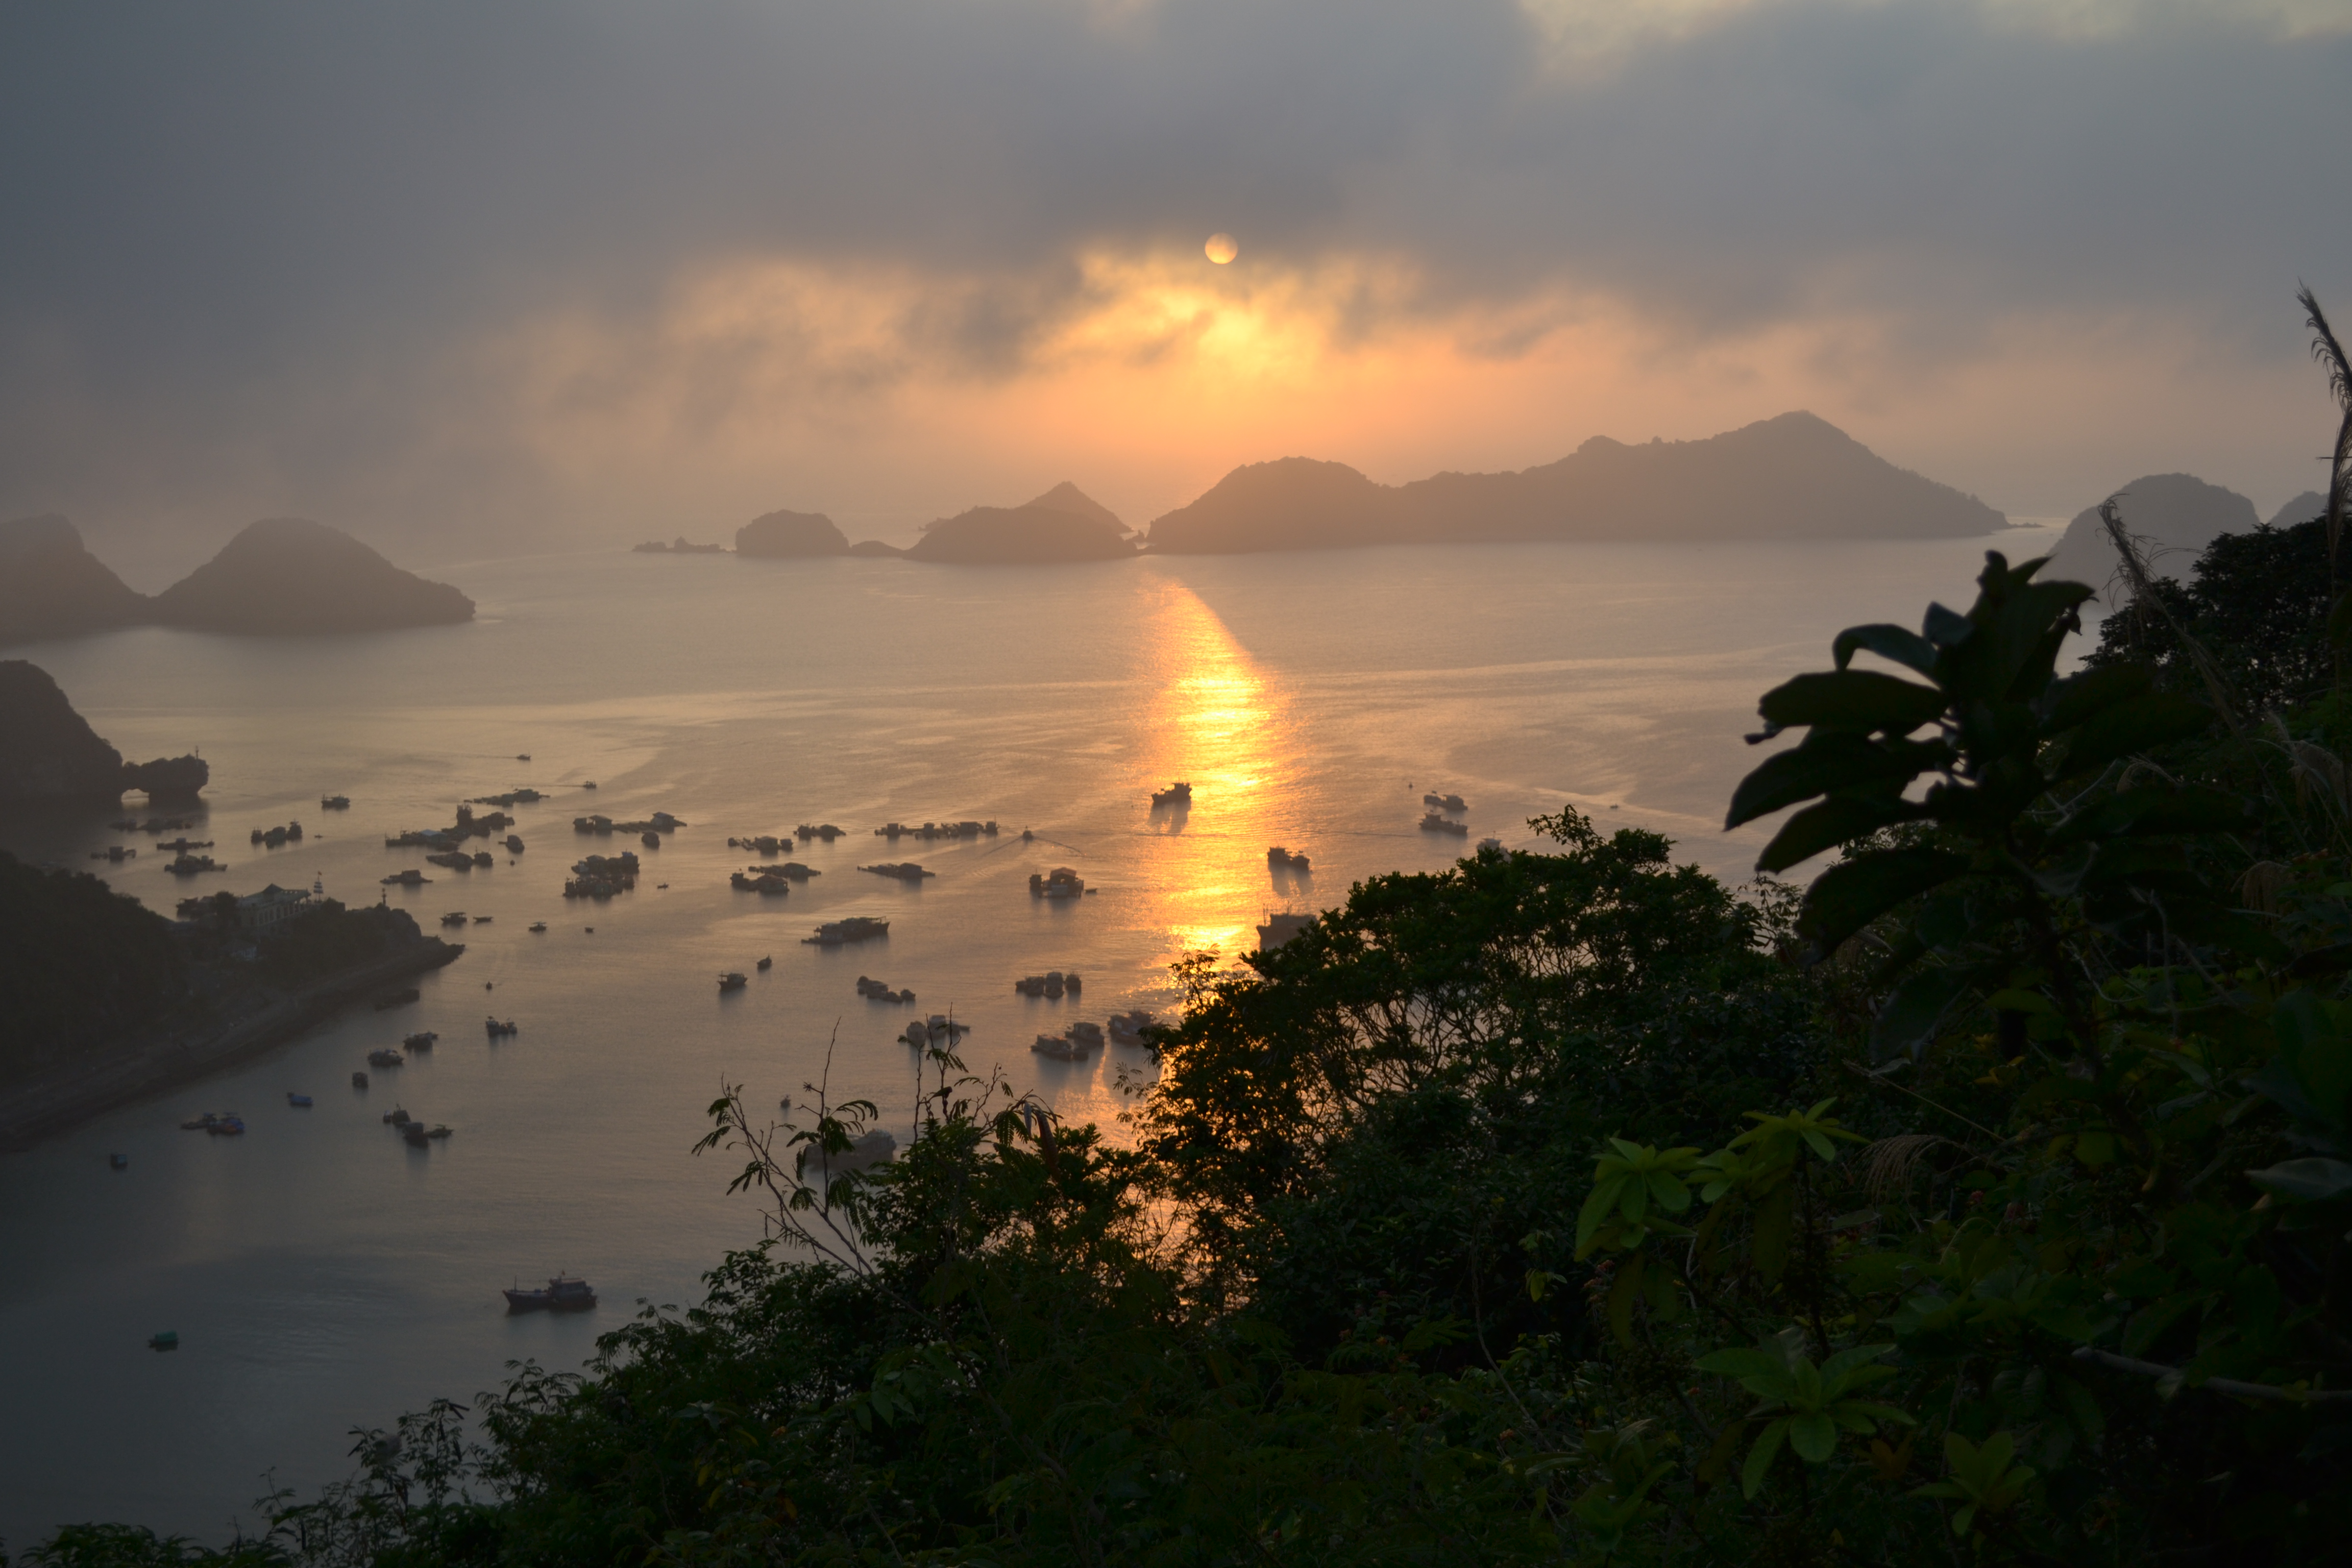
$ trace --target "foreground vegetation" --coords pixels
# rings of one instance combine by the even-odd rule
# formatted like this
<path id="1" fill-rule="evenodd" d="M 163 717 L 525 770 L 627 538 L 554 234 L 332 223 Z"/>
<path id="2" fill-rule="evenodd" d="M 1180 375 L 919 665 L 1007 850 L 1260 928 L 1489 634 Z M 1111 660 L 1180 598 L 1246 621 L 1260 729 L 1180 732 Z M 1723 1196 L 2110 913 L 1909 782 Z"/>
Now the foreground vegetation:
<path id="1" fill-rule="evenodd" d="M 774 1212 L 780 1241 L 726 1258 L 697 1310 L 631 1322 L 582 1374 L 523 1366 L 502 1391 L 358 1435 L 359 1473 L 320 1500 L 276 1499 L 265 1537 L 213 1553 L 114 1526 L 62 1531 L 26 1563 L 1110 1564 L 2060 1563 L 2289 1563 L 2333 1560 L 2352 1521 L 2352 781 L 2330 593 L 2271 594 L 2263 563 L 2333 556 L 2341 473 L 2326 521 L 2216 546 L 2182 595 L 2146 594 L 2081 674 L 2056 674 L 2088 591 L 1990 556 L 1973 607 L 1842 634 L 1828 669 L 1765 694 L 1761 739 L 1801 731 L 1738 787 L 1731 825 L 1793 809 L 1762 858 L 1767 871 L 1836 853 L 1802 896 L 1769 880 L 1738 892 L 1672 860 L 1664 839 L 1562 814 L 1541 824 L 1559 847 L 1370 881 L 1300 938 L 1234 971 L 1188 964 L 1186 1022 L 1156 1044 L 1161 1072 L 1118 1145 L 933 1054 L 923 1134 L 902 1159 L 869 1174 L 817 1180 L 873 1110 L 824 1104 L 806 1128 L 766 1128 L 722 1097 L 707 1142 Z"/>

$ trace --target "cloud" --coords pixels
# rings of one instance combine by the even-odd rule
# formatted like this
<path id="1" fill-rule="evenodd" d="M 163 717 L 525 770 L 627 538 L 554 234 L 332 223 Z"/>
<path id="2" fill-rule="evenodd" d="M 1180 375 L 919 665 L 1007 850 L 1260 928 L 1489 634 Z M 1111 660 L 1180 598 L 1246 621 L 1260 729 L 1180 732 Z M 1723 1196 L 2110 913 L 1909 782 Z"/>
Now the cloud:
<path id="1" fill-rule="evenodd" d="M 1497 398 L 1534 394 L 1602 412 L 1612 386 L 1663 412 L 1677 365 L 1746 384 L 1756 414 L 1823 398 L 1939 458 L 1953 403 L 2040 402 L 2054 342 L 2106 356 L 2069 385 L 2202 367 L 2149 427 L 2228 426 L 2246 464 L 2305 370 L 2285 296 L 2297 276 L 2352 299 L 2341 149 L 2352 143 L 2352 10 L 2311 0 L 2233 7 L 2139 3 L 1481 0 L 865 0 L 854 5 L 419 4 L 11 6 L 0 40 L 0 510 L 241 517 L 267 510 L 600 515 L 674 496 L 723 509 L 799 483 L 878 515 L 949 509 L 996 477 L 988 450 L 925 443 L 925 430 L 995 428 L 1000 407 L 1086 401 L 1140 409 L 1184 395 L 1258 411 L 1251 428 L 1213 409 L 1150 434 L 1066 415 L 1061 446 L 1125 453 L 1144 495 L 1249 440 L 1347 435 L 1240 386 L 1325 400 L 1390 429 L 1414 412 L 1401 364 L 1465 389 L 1449 428 L 1462 462 L 1495 460 Z M 1528 462 L 1588 434 L 1520 418 Z M 1209 277 L 1198 247 L 1216 229 L 1241 237 L 1242 260 Z M 2082 414 L 2100 462 L 2133 420 Z M 1731 411 L 1722 383 L 1685 387 L 1693 418 Z"/>

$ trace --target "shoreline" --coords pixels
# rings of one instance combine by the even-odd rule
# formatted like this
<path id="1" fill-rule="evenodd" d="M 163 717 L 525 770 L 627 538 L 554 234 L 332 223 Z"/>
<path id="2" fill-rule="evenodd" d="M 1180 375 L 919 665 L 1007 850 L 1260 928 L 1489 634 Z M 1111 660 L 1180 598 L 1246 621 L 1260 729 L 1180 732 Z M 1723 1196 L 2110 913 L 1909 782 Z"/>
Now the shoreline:
<path id="1" fill-rule="evenodd" d="M 193 1082 L 291 1040 L 383 984 L 446 966 L 464 953 L 466 945 L 427 937 L 405 950 L 278 996 L 257 1009 L 199 1029 L 149 1038 L 122 1056 L 97 1067 L 39 1078 L 5 1090 L 0 1111 L 0 1153 L 26 1149 L 100 1115 Z"/>

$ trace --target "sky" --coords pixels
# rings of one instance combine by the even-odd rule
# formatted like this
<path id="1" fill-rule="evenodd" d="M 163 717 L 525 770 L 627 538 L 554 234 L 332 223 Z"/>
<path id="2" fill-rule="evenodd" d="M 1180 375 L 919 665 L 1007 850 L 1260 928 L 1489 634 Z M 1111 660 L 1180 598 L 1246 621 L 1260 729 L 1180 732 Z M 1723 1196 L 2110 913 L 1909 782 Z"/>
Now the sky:
<path id="1" fill-rule="evenodd" d="M 773 507 L 828 511 L 855 537 L 909 538 L 924 520 L 1075 482 L 1137 525 L 1194 497 L 1235 464 L 1296 454 L 1348 461 L 1381 481 L 1554 461 L 1591 437 L 1692 438 L 1807 407 L 1890 458 L 2020 516 L 2068 515 L 2145 471 L 2191 471 L 2273 508 L 2321 482 L 2332 409 L 2292 295 L 2305 280 L 2352 326 L 2352 0 L 846 0 L 843 3 L 23 0 L 0 15 L 0 517 L 62 510 L 140 587 L 157 587 L 256 516 L 304 514 L 426 560 L 674 535 L 715 540 Z M 1202 248 L 1219 232 L 1239 247 L 1221 267 Z"/>

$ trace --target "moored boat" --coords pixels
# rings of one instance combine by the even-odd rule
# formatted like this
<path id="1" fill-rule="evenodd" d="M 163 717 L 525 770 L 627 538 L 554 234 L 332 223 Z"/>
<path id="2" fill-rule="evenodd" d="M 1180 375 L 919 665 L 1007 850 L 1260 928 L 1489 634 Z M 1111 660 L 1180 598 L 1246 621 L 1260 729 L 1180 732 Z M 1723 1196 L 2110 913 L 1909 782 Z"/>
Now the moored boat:
<path id="1" fill-rule="evenodd" d="M 720 974 L 718 979 L 718 988 L 722 993 L 743 989 L 748 984 L 747 976 L 740 972 L 727 972 Z"/>
<path id="2" fill-rule="evenodd" d="M 593 1289 L 583 1278 L 560 1275 L 550 1279 L 546 1288 L 530 1290 L 509 1289 L 503 1292 L 511 1312 L 539 1310 L 578 1310 L 595 1307 L 596 1298 Z"/>
<path id="3" fill-rule="evenodd" d="M 310 1095 L 289 1091 L 286 1097 L 289 1107 L 301 1108 L 311 1108 L 315 1102 Z"/>

